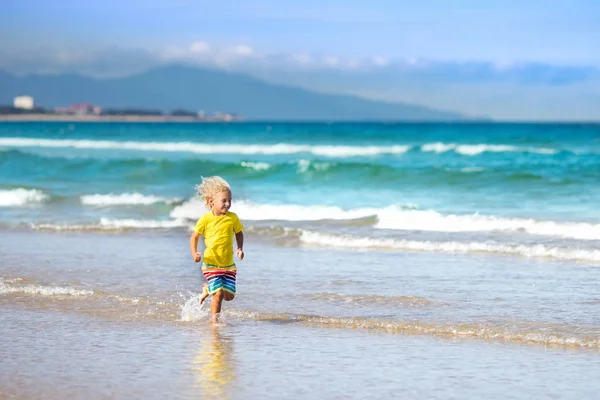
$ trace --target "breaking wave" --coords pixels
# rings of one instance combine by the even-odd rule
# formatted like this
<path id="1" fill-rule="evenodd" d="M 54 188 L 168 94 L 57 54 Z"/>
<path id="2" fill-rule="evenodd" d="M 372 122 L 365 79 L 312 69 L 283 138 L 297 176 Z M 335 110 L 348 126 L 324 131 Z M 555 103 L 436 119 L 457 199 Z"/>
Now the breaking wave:
<path id="1" fill-rule="evenodd" d="M 88 205 L 101 206 L 124 205 L 149 205 L 159 203 L 171 204 L 181 200 L 177 199 L 169 199 L 157 196 L 145 195 L 138 193 L 124 193 L 122 194 L 101 194 L 85 195 L 80 198 L 82 204 Z"/>
<path id="2" fill-rule="evenodd" d="M 370 157 L 382 155 L 400 155 L 412 150 L 418 150 L 424 152 L 442 153 L 453 151 L 458 154 L 469 156 L 478 155 L 486 152 L 499 153 L 511 152 L 532 153 L 546 155 L 553 155 L 562 151 L 553 148 L 541 147 L 529 147 L 501 144 L 467 144 L 435 142 L 416 145 L 361 146 L 341 145 L 318 145 L 283 143 L 273 144 L 226 144 L 183 142 L 158 142 L 128 141 L 57 139 L 25 138 L 18 137 L 0 138 L 0 146 L 11 147 L 30 147 L 127 150 L 167 152 L 181 152 L 199 154 L 231 154 L 254 155 L 284 155 L 304 153 L 333 158 L 354 157 Z"/>
<path id="3" fill-rule="evenodd" d="M 485 152 L 492 152 L 496 153 L 509 152 L 518 152 L 542 154 L 550 155 L 557 154 L 559 151 L 555 149 L 535 147 L 522 147 L 511 145 L 489 144 L 475 144 L 471 145 L 465 144 L 458 144 L 454 143 L 448 144 L 439 142 L 435 143 L 424 144 L 420 147 L 421 151 L 425 152 L 444 153 L 450 151 L 454 151 L 459 154 L 470 156 L 478 155 Z"/>
<path id="4" fill-rule="evenodd" d="M 530 258 L 545 258 L 596 263 L 600 262 L 600 250 L 590 249 L 580 249 L 565 247 L 553 247 L 542 245 L 514 244 L 507 244 L 491 242 L 428 241 L 422 241 L 384 238 L 373 238 L 331 234 L 302 230 L 299 235 L 299 239 L 302 243 L 327 247 L 360 250 L 371 250 L 375 249 L 388 250 L 421 252 L 444 253 L 474 253 L 515 255 Z"/>
<path id="5" fill-rule="evenodd" d="M 271 220 L 292 221 L 349 220 L 376 217 L 377 221 L 375 227 L 380 229 L 443 232 L 496 232 L 521 233 L 544 236 L 550 236 L 583 240 L 600 240 L 600 224 L 587 222 L 553 221 L 503 217 L 490 215 L 470 214 L 444 214 L 431 210 L 421 210 L 415 205 L 397 205 L 380 208 L 369 208 L 343 209 L 336 206 L 279 204 L 262 204 L 245 201 L 236 201 L 232 208 L 243 220 L 254 221 L 267 221 Z M 177 219 L 197 219 L 203 207 L 202 203 L 197 199 L 192 199 L 172 209 L 170 217 Z"/>
<path id="6" fill-rule="evenodd" d="M 405 145 L 381 146 L 354 146 L 320 145 L 286 144 L 287 143 L 255 145 L 251 144 L 205 144 L 189 142 L 150 142 L 128 141 L 86 140 L 50 139 L 39 139 L 14 137 L 12 138 L 0 138 L 0 146 L 15 147 L 38 147 L 61 148 L 94 149 L 125 150 L 168 152 L 180 152 L 200 154 L 232 154 L 255 155 L 279 155 L 305 153 L 321 156 L 338 158 L 339 157 L 354 157 L 375 156 L 385 154 L 404 154 L 412 147 Z"/>
<path id="7" fill-rule="evenodd" d="M 94 294 L 94 292 L 90 290 L 78 289 L 70 287 L 50 286 L 37 285 L 33 284 L 26 285 L 14 284 L 16 282 L 6 281 L 0 277 L 0 294 L 22 294 L 29 295 L 52 296 L 90 296 Z"/>
<path id="8" fill-rule="evenodd" d="M 42 203 L 50 199 L 50 196 L 39 190 L 33 189 L 16 188 L 18 189 L 0 190 L 0 207 L 16 207 Z"/>

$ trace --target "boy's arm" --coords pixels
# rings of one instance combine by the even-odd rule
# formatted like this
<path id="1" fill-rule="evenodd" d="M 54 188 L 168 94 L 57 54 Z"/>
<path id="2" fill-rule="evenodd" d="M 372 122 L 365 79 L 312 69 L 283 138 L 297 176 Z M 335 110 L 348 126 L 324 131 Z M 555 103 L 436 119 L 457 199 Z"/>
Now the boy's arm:
<path id="1" fill-rule="evenodd" d="M 196 233 L 198 232 L 193 232 L 190 237 L 190 249 L 192 257 L 193 258 L 195 262 L 199 262 L 201 258 L 201 256 L 199 252 L 198 254 L 197 247 L 198 241 L 200 234 Z"/>
<path id="2" fill-rule="evenodd" d="M 242 231 L 240 231 L 235 234 L 237 246 L 237 252 L 236 252 L 239 259 L 242 260 L 244 256 L 243 248 L 244 240 L 244 236 Z"/>

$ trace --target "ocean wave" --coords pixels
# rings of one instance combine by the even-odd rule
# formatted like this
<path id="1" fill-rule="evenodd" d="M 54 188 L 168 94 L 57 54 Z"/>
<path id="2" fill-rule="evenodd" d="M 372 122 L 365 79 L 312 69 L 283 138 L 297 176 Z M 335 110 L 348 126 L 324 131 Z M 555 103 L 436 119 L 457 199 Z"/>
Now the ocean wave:
<path id="1" fill-rule="evenodd" d="M 100 221 L 100 226 L 107 228 L 121 229 L 125 228 L 144 229 L 167 229 L 174 228 L 189 227 L 189 223 L 184 220 L 179 219 L 169 220 L 150 220 L 128 219 L 114 219 L 102 218 Z"/>
<path id="2" fill-rule="evenodd" d="M 269 313 L 257 311 L 227 309 L 224 314 L 226 318 L 248 319 L 269 322 L 289 322 L 302 323 L 307 325 L 333 328 L 360 329 L 410 335 L 428 335 L 442 338 L 453 339 L 468 338 L 493 342 L 508 342 L 533 345 L 596 349 L 600 348 L 600 339 L 595 335 L 588 336 L 553 331 L 542 325 L 538 329 L 532 328 L 531 323 L 521 327 L 513 325 L 509 328 L 501 326 L 494 326 L 474 323 L 470 324 L 462 323 L 426 323 L 415 321 L 402 321 L 387 319 L 353 317 L 355 318 L 342 318 L 334 316 L 326 316 L 286 313 Z M 194 319 L 187 315 L 188 321 Z"/>
<path id="3" fill-rule="evenodd" d="M 421 210 L 415 205 L 410 204 L 375 208 L 342 209 L 336 206 L 315 205 L 271 204 L 259 204 L 246 201 L 236 201 L 231 210 L 237 213 L 243 221 L 268 221 L 272 220 L 289 221 L 351 220 L 376 217 L 375 229 L 445 232 L 496 232 L 517 233 L 585 240 L 600 240 L 600 224 L 581 222 L 563 222 L 469 214 L 460 215 L 444 214 L 431 210 Z M 174 208 L 169 216 L 175 219 L 196 219 L 204 209 L 200 200 L 194 198 Z"/>
<path id="4" fill-rule="evenodd" d="M 355 304 L 374 305 L 383 304 L 387 305 L 394 304 L 399 305 L 422 306 L 427 306 L 435 304 L 436 302 L 422 297 L 412 296 L 388 296 L 369 294 L 353 294 L 331 293 L 316 293 L 308 296 L 304 295 L 302 297 L 309 297 L 314 300 L 321 301 L 327 301 L 348 304 Z"/>
<path id="5" fill-rule="evenodd" d="M 600 341 L 596 329 L 587 329 L 583 330 L 579 327 L 566 325 L 555 326 L 539 322 L 516 322 L 511 320 L 509 324 L 501 323 L 451 321 L 437 322 L 423 322 L 413 318 L 409 320 L 390 318 L 341 317 L 334 315 L 303 314 L 284 312 L 267 312 L 255 310 L 229 308 L 222 313 L 224 320 L 232 319 L 260 321 L 274 323 L 290 322 L 302 326 L 341 329 L 352 329 L 408 335 L 426 335 L 446 339 L 472 339 L 493 342 L 508 342 L 526 345 L 555 346 L 569 348 L 596 349 L 600 348 Z M 209 315 L 207 307 L 200 307 L 197 294 L 190 297 L 182 296 L 185 300 L 184 304 L 150 297 L 132 297 L 118 293 L 110 293 L 99 290 L 84 289 L 68 286 L 53 286 L 34 283 L 4 280 L 0 277 L 0 295 L 32 296 L 39 297 L 57 297 L 65 302 L 60 309 L 70 312 L 86 313 L 124 321 L 154 320 L 195 322 L 208 320 Z M 371 304 L 386 300 L 366 294 L 358 294 L 349 298 Z M 417 303 L 413 304 L 413 299 L 397 297 L 399 302 L 411 305 L 424 306 L 430 305 L 426 298 L 413 298 Z M 346 301 L 344 296 L 322 294 L 316 294 L 315 300 L 330 301 Z M 50 300 L 55 308 L 59 305 L 54 300 Z M 77 302 L 78 306 L 73 308 L 72 302 Z"/>
<path id="6" fill-rule="evenodd" d="M 35 285 L 25 285 L 15 284 L 12 282 L 6 281 L 0 278 L 0 294 L 23 294 L 30 295 L 53 296 L 90 296 L 94 294 L 94 292 L 90 290 L 78 289 L 70 287 Z"/>
<path id="7" fill-rule="evenodd" d="M 33 189 L 16 188 L 18 189 L 0 190 L 0 207 L 8 207 L 23 206 L 42 203 L 50 199 L 50 196 L 39 190 Z"/>
<path id="8" fill-rule="evenodd" d="M 130 219 L 119 219 L 101 218 L 99 222 L 87 224 L 50 223 L 31 223 L 27 225 L 33 230 L 63 232 L 119 232 L 131 230 L 158 229 L 170 229 L 190 227 L 190 223 L 182 220 L 152 220 Z"/>
<path id="9" fill-rule="evenodd" d="M 302 221 L 335 220 L 351 220 L 363 218 L 376 215 L 378 209 L 367 209 L 345 210 L 339 207 L 333 206 L 311 206 L 291 205 L 283 204 L 279 205 L 269 204 L 258 204 L 241 200 L 235 202 L 231 211 L 237 213 L 241 219 L 250 221 L 269 220 Z M 205 210 L 204 205 L 199 199 L 194 198 L 173 209 L 170 215 L 171 218 L 180 219 L 197 219 L 201 213 Z"/>
<path id="10" fill-rule="evenodd" d="M 600 262 L 600 250 L 588 249 L 579 249 L 563 247 L 551 247 L 543 245 L 511 244 L 488 242 L 465 242 L 449 241 L 445 242 L 423 241 L 383 238 L 358 237 L 354 236 L 325 233 L 304 230 L 299 233 L 299 239 L 302 243 L 327 247 L 357 250 L 372 250 L 376 249 L 387 250 L 444 253 L 457 253 L 468 254 L 473 253 L 494 254 L 515 255 L 530 258 L 549 258 L 561 260 L 589 262 Z"/>
<path id="11" fill-rule="evenodd" d="M 234 201 L 231 211 L 237 213 L 243 221 L 340 221 L 346 225 L 372 225 L 375 229 L 453 233 L 470 232 L 492 232 L 509 234 L 542 236 L 591 241 L 600 240 L 600 224 L 591 222 L 556 221 L 474 214 L 445 214 L 432 210 L 424 210 L 413 204 L 395 205 L 377 208 L 363 208 L 345 209 L 337 206 L 257 203 L 245 200 Z M 99 224 L 85 225 L 80 226 L 81 230 L 132 228 L 135 229 L 176 228 L 188 226 L 190 222 L 198 219 L 206 210 L 203 202 L 195 197 L 183 202 L 175 200 L 134 194 L 126 194 L 104 197 L 97 195 L 82 198 L 82 203 L 90 205 L 140 205 L 164 202 L 173 207 L 169 214 L 170 219 L 162 220 L 118 219 L 103 218 Z M 32 195 L 18 197 L 18 201 L 6 202 L 12 205 L 22 205 L 50 198 L 35 191 Z M 68 227 L 37 225 L 33 229 L 73 229 Z"/>
<path id="12" fill-rule="evenodd" d="M 544 236 L 549 236 L 585 240 L 600 240 L 600 224 L 581 222 L 562 222 L 517 218 L 513 218 L 474 214 L 457 215 L 449 214 L 445 215 L 432 210 L 398 210 L 394 208 L 386 208 L 378 212 L 378 222 L 375 228 L 398 230 L 432 231 L 441 232 L 500 232 L 523 233 Z"/>
<path id="13" fill-rule="evenodd" d="M 271 166 L 269 163 L 261 162 L 250 162 L 242 161 L 240 164 L 242 167 L 247 168 L 254 170 L 259 171 L 267 170 L 271 168 Z"/>
<path id="14" fill-rule="evenodd" d="M 457 172 L 455 171 L 466 173 L 473 173 L 486 171 L 487 169 L 483 167 L 464 167 L 457 170 L 458 169 L 445 168 L 444 170 L 448 172 Z"/>
<path id="15" fill-rule="evenodd" d="M 14 138 L 0 138 L 0 146 L 15 147 L 38 147 L 61 148 L 125 150 L 168 152 L 182 152 L 200 154 L 232 154 L 255 155 L 280 155 L 304 153 L 308 153 L 319 156 L 332 157 L 336 158 L 373 156 L 389 154 L 403 154 L 410 150 L 411 146 L 405 145 L 373 146 L 310 145 L 281 143 L 256 145 L 252 144 L 204 144 L 188 142 L 151 142 L 88 140 L 48 139 Z"/>
<path id="16" fill-rule="evenodd" d="M 546 155 L 553 155 L 562 151 L 557 149 L 542 147 L 528 147 L 503 144 L 467 144 L 435 142 L 416 145 L 360 146 L 340 145 L 318 145 L 283 143 L 273 144 L 229 144 L 176 142 L 111 141 L 107 140 L 41 139 L 13 137 L 11 138 L 0 138 L 0 146 L 11 147 L 32 147 L 119 150 L 153 151 L 160 152 L 180 152 L 200 154 L 231 154 L 254 155 L 287 155 L 304 153 L 333 158 L 354 157 L 370 157 L 382 155 L 399 155 L 415 149 L 425 152 L 443 153 L 451 151 L 461 155 L 472 156 L 487 152 L 498 153 L 511 152 L 532 153 Z"/>
<path id="17" fill-rule="evenodd" d="M 492 152 L 496 153 L 509 152 L 522 152 L 551 155 L 556 154 L 560 151 L 551 148 L 531 147 L 521 147 L 512 145 L 492 144 L 462 144 L 452 143 L 448 144 L 440 142 L 424 144 L 420 147 L 421 151 L 426 152 L 443 153 L 454 150 L 458 154 L 470 156 L 478 155 L 485 152 Z"/>
<path id="18" fill-rule="evenodd" d="M 182 200 L 180 199 L 169 199 L 157 196 L 145 195 L 138 193 L 123 193 L 121 194 L 109 194 L 105 195 L 101 194 L 85 195 L 80 197 L 81 203 L 87 205 L 101 206 L 124 205 L 148 205 L 160 203 L 172 204 Z"/>

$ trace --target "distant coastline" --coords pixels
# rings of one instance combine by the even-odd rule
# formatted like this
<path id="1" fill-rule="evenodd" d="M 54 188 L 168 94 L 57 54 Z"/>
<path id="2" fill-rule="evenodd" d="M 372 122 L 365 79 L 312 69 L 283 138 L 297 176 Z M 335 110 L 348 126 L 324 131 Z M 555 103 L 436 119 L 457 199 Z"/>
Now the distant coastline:
<path id="1" fill-rule="evenodd" d="M 104 109 L 96 105 L 88 103 L 75 103 L 65 107 L 55 107 L 51 108 L 37 106 L 33 97 L 25 95 L 15 97 L 12 105 L 0 105 L 0 121 L 9 122 L 18 122 L 22 121 L 39 122 L 51 121 L 62 122 L 230 122 L 242 120 L 239 114 L 224 112 L 208 113 L 202 110 L 192 111 L 180 108 L 167 112 L 163 110 L 141 108 L 137 107 L 117 108 L 110 108 Z"/>
<path id="2" fill-rule="evenodd" d="M 156 115 L 77 115 L 34 113 L 26 114 L 0 114 L 0 122 L 24 122 L 28 121 L 33 122 L 39 121 L 40 122 L 48 121 L 65 122 L 183 122 L 198 123 L 221 122 L 236 122 L 240 119 L 225 120 L 222 118 L 200 118 L 192 116 Z"/>

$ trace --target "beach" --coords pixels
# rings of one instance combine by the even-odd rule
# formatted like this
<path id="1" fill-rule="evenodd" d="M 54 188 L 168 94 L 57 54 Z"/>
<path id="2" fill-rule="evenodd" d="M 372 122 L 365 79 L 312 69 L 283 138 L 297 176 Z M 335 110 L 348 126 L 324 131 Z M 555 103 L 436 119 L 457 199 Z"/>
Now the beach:
<path id="1" fill-rule="evenodd" d="M 17 122 L 0 124 L 0 336 L 0 398 L 373 398 L 427 398 L 594 399 L 599 389 L 596 377 L 600 369 L 600 295 L 600 214 L 597 209 L 600 156 L 600 125 L 586 124 L 293 124 L 289 123 L 187 124 L 156 124 Z M 202 273 L 189 254 L 189 236 L 195 221 L 205 210 L 193 186 L 206 175 L 223 175 L 233 186 L 233 207 L 244 225 L 246 258 L 239 262 L 236 300 L 225 303 L 221 323 L 211 325 L 206 307 L 199 307 Z"/>

